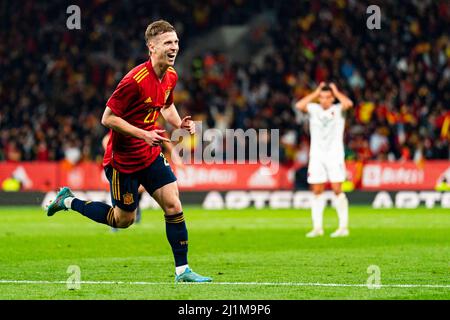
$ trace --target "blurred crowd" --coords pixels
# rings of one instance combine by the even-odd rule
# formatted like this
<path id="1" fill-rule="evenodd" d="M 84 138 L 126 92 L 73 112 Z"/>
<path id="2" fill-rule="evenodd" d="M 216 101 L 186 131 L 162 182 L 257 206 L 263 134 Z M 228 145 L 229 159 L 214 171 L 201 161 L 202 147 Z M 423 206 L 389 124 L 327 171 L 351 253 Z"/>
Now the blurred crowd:
<path id="1" fill-rule="evenodd" d="M 381 12 L 381 30 L 372 30 L 366 27 L 367 6 L 378 2 L 347 1 L 321 2 L 317 1 L 295 7 L 293 2 L 284 2 L 279 26 L 280 30 L 287 30 L 285 39 L 276 37 L 282 60 L 286 65 L 284 73 L 286 81 L 297 97 L 302 97 L 307 90 L 321 81 L 333 81 L 355 101 L 355 108 L 347 115 L 346 140 L 346 158 L 365 161 L 370 159 L 397 160 L 449 159 L 450 91 L 450 40 L 448 32 L 450 25 L 450 3 L 446 1 L 421 1 L 415 0 L 401 3 L 378 1 Z M 307 132 L 306 122 L 301 116 L 302 130 L 299 135 L 301 140 Z"/>
<path id="2" fill-rule="evenodd" d="M 123 75 L 130 69 L 148 58 L 143 35 L 149 22 L 162 17 L 173 23 L 179 35 L 181 52 L 187 48 L 191 39 L 202 36 L 217 26 L 246 24 L 255 14 L 269 10 L 275 14 L 277 23 L 253 31 L 257 37 L 264 32 L 271 40 L 265 54 L 246 63 L 231 62 L 226 52 L 207 52 L 191 61 L 188 72 L 181 73 L 175 96 L 175 102 L 182 115 L 191 114 L 195 120 L 202 120 L 205 128 L 279 129 L 282 147 L 279 156 L 284 163 L 305 164 L 308 160 L 308 118 L 293 108 L 294 103 L 312 90 L 320 81 L 332 81 L 355 102 L 355 107 L 347 114 L 346 143 L 346 158 L 364 161 L 374 159 L 397 161 L 432 159 L 449 159 L 450 123 L 450 19 L 450 2 L 443 0 L 415 0 L 396 5 L 382 1 L 369 1 L 381 7 L 381 30 L 369 30 L 366 26 L 368 2 L 355 0 L 305 1 L 286 0 L 277 2 L 241 0 L 183 1 L 97 1 L 78 1 L 81 11 L 81 30 L 66 29 L 66 3 L 58 1 L 37 2 L 33 1 L 2 2 L 0 17 L 0 67 L 0 160 L 16 161 L 31 160 L 68 160 L 74 163 L 81 160 L 101 160 L 103 153 L 101 141 L 106 132 L 100 121 L 106 101 Z"/>

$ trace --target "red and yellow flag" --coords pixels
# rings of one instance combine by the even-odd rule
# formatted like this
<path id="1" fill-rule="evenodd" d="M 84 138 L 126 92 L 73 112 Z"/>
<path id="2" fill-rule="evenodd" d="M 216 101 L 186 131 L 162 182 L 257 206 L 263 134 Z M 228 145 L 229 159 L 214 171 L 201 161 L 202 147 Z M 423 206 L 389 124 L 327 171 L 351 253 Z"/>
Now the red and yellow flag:
<path id="1" fill-rule="evenodd" d="M 446 139 L 444 138 L 450 139 L 450 113 L 448 113 L 445 117 L 443 123 L 442 122 L 441 133 L 440 137 Z"/>

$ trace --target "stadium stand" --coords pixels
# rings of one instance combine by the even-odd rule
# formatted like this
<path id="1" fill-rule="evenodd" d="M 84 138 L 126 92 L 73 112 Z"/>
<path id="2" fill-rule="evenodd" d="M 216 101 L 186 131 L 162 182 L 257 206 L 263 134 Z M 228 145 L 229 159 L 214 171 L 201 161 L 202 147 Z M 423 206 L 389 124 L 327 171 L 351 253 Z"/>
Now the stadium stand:
<path id="1" fill-rule="evenodd" d="M 270 4 L 264 1 L 226 0 L 206 1 L 191 7 L 183 1 L 172 0 L 163 2 L 129 1 L 82 1 L 82 31 L 65 29 L 65 3 L 58 1 L 2 2 L 0 41 L 0 161 L 91 160 L 101 161 L 103 153 L 101 140 L 106 132 L 100 121 L 106 101 L 120 79 L 130 68 L 146 59 L 143 33 L 148 23 L 157 18 L 164 18 L 174 23 L 181 38 L 181 54 L 193 38 L 200 37 L 218 26 L 244 24 L 256 13 L 271 10 L 277 18 L 277 23 L 261 30 L 271 36 L 271 49 L 261 62 L 239 63 L 228 60 L 226 52 L 206 52 L 193 60 L 187 72 L 181 74 L 175 101 L 184 114 L 190 114 L 214 128 L 280 128 L 282 146 L 281 159 L 285 164 L 306 161 L 308 134 L 306 118 L 293 110 L 293 102 L 306 94 L 320 81 L 333 81 L 355 101 L 355 107 L 348 115 L 346 138 L 346 159 L 407 160 L 450 159 L 450 40 L 447 32 L 450 28 L 450 4 L 446 1 L 411 1 L 401 6 L 384 5 L 381 31 L 356 26 L 365 26 L 367 1 L 310 1 L 302 4 L 288 0 Z"/>

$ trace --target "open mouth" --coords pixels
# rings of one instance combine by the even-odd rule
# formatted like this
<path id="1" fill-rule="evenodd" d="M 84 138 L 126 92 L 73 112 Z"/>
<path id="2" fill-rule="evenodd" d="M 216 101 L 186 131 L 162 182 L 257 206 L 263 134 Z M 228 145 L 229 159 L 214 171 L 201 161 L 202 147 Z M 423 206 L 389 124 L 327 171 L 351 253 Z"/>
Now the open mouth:
<path id="1" fill-rule="evenodd" d="M 167 55 L 169 59 L 174 59 L 176 57 L 176 53 L 170 53 L 168 54 Z"/>

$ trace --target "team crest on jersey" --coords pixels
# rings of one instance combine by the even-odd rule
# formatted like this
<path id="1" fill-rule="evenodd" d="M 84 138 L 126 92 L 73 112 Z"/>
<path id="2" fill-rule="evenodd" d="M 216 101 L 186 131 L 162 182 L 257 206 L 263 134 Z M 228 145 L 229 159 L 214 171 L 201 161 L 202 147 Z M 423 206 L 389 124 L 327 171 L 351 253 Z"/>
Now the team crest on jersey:
<path id="1" fill-rule="evenodd" d="M 133 203 L 134 203 L 133 194 L 131 193 L 125 193 L 123 196 L 123 201 L 125 205 L 129 205 Z"/>
<path id="2" fill-rule="evenodd" d="M 170 86 L 165 92 L 165 98 L 164 100 L 166 104 L 169 97 L 171 90 Z"/>

